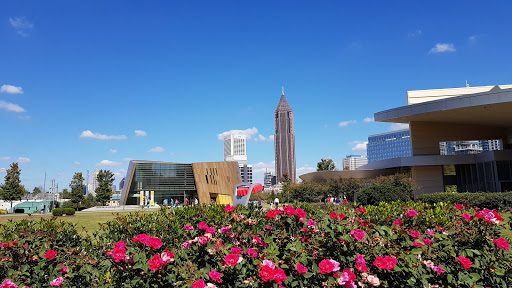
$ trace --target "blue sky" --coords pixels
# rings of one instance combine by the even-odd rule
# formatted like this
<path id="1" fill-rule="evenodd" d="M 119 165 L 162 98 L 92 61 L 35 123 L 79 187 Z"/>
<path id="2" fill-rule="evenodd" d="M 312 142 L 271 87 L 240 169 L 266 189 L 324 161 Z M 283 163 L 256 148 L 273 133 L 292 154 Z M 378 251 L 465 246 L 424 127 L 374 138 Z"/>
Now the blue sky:
<path id="1" fill-rule="evenodd" d="M 185 163 L 223 160 L 223 145 L 218 135 L 231 130 L 245 130 L 249 138 L 247 147 L 249 163 L 254 165 L 255 181 L 262 181 L 262 172 L 267 168 L 273 171 L 274 147 L 270 137 L 274 130 L 273 114 L 279 100 L 282 86 L 294 113 L 298 175 L 315 170 L 316 164 L 322 157 L 330 157 L 339 164 L 346 154 L 366 154 L 361 148 L 368 135 L 390 131 L 392 124 L 369 122 L 375 112 L 406 105 L 406 90 L 464 87 L 466 79 L 471 86 L 510 84 L 512 40 L 510 11 L 512 4 L 506 1 L 392 1 L 77 1 L 31 1 L 4 0 L 0 5 L 0 178 L 13 161 L 18 161 L 22 170 L 22 182 L 29 190 L 43 184 L 45 171 L 48 182 L 54 178 L 61 189 L 68 186 L 74 172 L 92 173 L 95 168 L 116 172 L 116 186 L 126 171 L 129 159 L 172 161 Z"/>

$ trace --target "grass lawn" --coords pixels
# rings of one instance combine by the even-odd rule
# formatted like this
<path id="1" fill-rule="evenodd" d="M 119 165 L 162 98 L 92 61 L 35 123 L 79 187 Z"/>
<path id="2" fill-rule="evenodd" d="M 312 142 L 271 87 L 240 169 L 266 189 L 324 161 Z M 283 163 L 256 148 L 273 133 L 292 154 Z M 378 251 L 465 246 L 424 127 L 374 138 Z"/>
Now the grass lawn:
<path id="1" fill-rule="evenodd" d="M 124 214 L 133 213 L 131 212 L 98 212 L 94 213 L 84 212 L 78 212 L 72 216 L 64 216 L 56 217 L 60 220 L 72 223 L 77 224 L 77 229 L 82 236 L 88 234 L 92 236 L 92 233 L 100 228 L 100 223 L 104 223 L 115 218 L 117 214 L 123 215 Z M 14 220 L 19 220 L 26 219 L 37 220 L 41 218 L 48 218 L 53 217 L 50 212 L 44 215 L 36 214 L 31 215 L 33 216 L 23 215 L 15 215 L 11 217 L 5 216 L 0 217 L 0 226 L 5 220 L 5 222 L 11 219 Z M 144 211 L 143 213 L 152 213 Z"/>

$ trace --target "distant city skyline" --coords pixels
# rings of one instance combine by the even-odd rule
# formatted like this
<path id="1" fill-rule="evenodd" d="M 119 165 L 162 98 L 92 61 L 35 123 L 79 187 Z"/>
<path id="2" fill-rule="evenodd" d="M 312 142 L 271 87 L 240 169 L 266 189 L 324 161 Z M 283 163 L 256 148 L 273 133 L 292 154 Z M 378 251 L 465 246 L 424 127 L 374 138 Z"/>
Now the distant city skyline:
<path id="1" fill-rule="evenodd" d="M 368 136 L 406 128 L 403 124 L 377 123 L 372 120 L 375 112 L 407 105 L 406 91 L 455 87 L 476 86 L 510 84 L 508 60 L 512 44 L 508 36 L 510 2 L 488 2 L 466 1 L 463 6 L 456 2 L 436 1 L 425 4 L 406 1 L 396 3 L 331 1 L 315 2 L 277 1 L 180 2 L 156 0 L 150 4 L 131 1 L 27 1 L 3 1 L 0 11 L 1 58 L 0 89 L 0 184 L 11 162 L 18 162 L 21 170 L 21 180 L 28 190 L 44 185 L 46 172 L 46 189 L 53 178 L 60 191 L 68 186 L 74 173 L 108 169 L 114 172 L 117 184 L 125 176 L 130 159 L 191 163 L 223 160 L 223 136 L 237 130 L 246 136 L 248 164 L 253 165 L 253 182 L 263 183 L 265 170 L 275 174 L 274 133 L 273 115 L 283 85 L 294 112 L 296 169 L 297 176 L 315 170 L 319 159 L 331 158 L 341 168 L 343 156 L 353 154 L 365 155 Z M 479 15 L 478 22 L 468 15 Z"/>

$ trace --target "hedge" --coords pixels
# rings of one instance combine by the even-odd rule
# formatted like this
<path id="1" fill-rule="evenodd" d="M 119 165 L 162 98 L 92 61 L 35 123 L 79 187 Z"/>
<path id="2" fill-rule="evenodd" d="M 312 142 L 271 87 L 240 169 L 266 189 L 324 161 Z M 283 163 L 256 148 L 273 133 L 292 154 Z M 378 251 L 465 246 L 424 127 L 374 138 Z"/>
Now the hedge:
<path id="1" fill-rule="evenodd" d="M 390 203 L 394 201 L 403 201 L 405 202 L 411 200 L 409 191 L 405 190 L 400 187 L 394 186 L 387 184 L 375 184 L 375 185 L 363 188 L 357 193 L 357 203 L 365 206 L 368 205 L 377 205 L 382 202 Z"/>
<path id="2" fill-rule="evenodd" d="M 72 208 L 56 208 L 52 210 L 52 215 L 55 216 L 61 216 L 65 214 L 66 215 L 73 215 L 75 214 L 75 210 Z"/>
<path id="3" fill-rule="evenodd" d="M 420 201 L 426 203 L 433 204 L 441 202 L 445 202 L 465 204 L 467 206 L 475 206 L 481 208 L 486 208 L 496 210 L 508 210 L 512 205 L 512 192 L 508 192 L 478 193 L 457 193 L 443 192 L 441 193 L 423 194 L 416 196 L 416 201 Z"/>

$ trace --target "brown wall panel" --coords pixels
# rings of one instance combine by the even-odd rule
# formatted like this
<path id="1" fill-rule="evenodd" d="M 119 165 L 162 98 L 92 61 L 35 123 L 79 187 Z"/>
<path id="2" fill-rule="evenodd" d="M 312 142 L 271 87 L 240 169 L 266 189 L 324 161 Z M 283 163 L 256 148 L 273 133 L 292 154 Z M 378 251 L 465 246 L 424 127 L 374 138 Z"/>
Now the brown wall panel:
<path id="1" fill-rule="evenodd" d="M 421 155 L 439 155 L 440 153 L 439 142 L 448 141 L 481 140 L 487 140 L 502 139 L 502 143 L 506 143 L 506 138 L 507 136 L 506 129 L 501 127 L 493 127 L 455 124 L 446 123 L 413 121 L 415 122 L 410 122 L 410 131 L 412 151 L 412 156 Z"/>
<path id="2" fill-rule="evenodd" d="M 198 197 L 201 204 L 210 204 L 210 199 L 216 195 L 229 195 L 233 200 L 235 186 L 241 182 L 240 174 L 237 162 L 206 162 L 202 163 L 192 163 L 192 165 Z"/>

